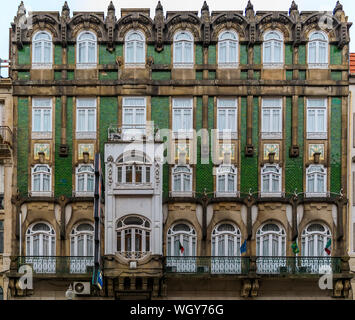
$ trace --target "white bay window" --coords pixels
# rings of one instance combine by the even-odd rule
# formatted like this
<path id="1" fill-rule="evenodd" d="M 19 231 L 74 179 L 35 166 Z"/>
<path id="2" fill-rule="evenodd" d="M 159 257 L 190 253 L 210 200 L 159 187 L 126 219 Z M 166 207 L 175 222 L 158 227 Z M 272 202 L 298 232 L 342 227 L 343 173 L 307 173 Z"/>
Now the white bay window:
<path id="1" fill-rule="evenodd" d="M 306 173 L 306 196 L 309 197 L 322 197 L 326 196 L 327 192 L 326 193 L 327 179 L 327 172 L 326 167 L 325 169 L 323 165 L 311 165 L 307 168 Z"/>
<path id="2" fill-rule="evenodd" d="M 51 196 L 51 173 L 52 175 L 51 169 L 48 165 L 44 165 L 40 164 L 42 165 L 35 165 L 32 169 L 32 193 L 31 191 L 32 196 Z"/>
<path id="3" fill-rule="evenodd" d="M 262 167 L 261 172 L 261 185 L 262 187 L 261 192 L 261 196 L 268 197 L 270 197 L 275 196 L 273 197 L 281 196 L 282 173 L 282 169 L 277 165 L 266 164 Z"/>
<path id="4" fill-rule="evenodd" d="M 191 196 L 192 194 L 192 168 L 189 167 L 191 166 L 185 165 L 175 165 L 172 171 L 172 195 L 175 196 Z"/>

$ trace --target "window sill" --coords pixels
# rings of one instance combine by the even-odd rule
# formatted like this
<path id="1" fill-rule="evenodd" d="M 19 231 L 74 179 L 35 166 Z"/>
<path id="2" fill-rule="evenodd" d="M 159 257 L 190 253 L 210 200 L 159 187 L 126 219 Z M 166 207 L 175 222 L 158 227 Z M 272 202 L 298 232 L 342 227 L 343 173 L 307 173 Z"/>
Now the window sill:
<path id="1" fill-rule="evenodd" d="M 32 139 L 40 140 L 47 139 L 52 139 L 52 132 L 32 132 L 32 136 L 31 134 Z"/>
<path id="2" fill-rule="evenodd" d="M 53 67 L 52 63 L 32 63 L 32 69 L 39 69 L 44 70 L 42 69 L 47 69 L 51 70 Z"/>
<path id="3" fill-rule="evenodd" d="M 262 139 L 282 139 L 282 132 L 262 132 Z"/>
<path id="4" fill-rule="evenodd" d="M 278 198 L 283 197 L 283 193 L 281 192 L 261 192 L 260 195 L 260 197 L 276 197 Z"/>
<path id="5" fill-rule="evenodd" d="M 31 191 L 29 194 L 30 197 L 53 197 L 53 192 L 51 191 L 47 192 L 35 191 Z"/>
<path id="6" fill-rule="evenodd" d="M 305 195 L 306 198 L 318 198 L 325 197 L 329 196 L 329 193 L 328 192 L 324 192 L 316 193 L 306 192 Z"/>
<path id="7" fill-rule="evenodd" d="M 183 192 L 171 191 L 170 193 L 169 191 L 169 196 L 172 197 L 192 197 L 194 196 L 194 192 L 190 191 L 191 192 Z"/>
<path id="8" fill-rule="evenodd" d="M 322 139 L 323 140 L 327 139 L 327 132 L 320 133 L 318 132 L 307 132 L 307 139 L 314 140 Z"/>
<path id="9" fill-rule="evenodd" d="M 76 132 L 76 139 L 77 139 L 84 140 L 82 139 L 96 140 L 96 131 L 94 132 Z"/>
<path id="10" fill-rule="evenodd" d="M 219 65 L 218 63 L 218 68 L 221 69 L 234 69 L 239 67 L 239 63 L 220 63 Z"/>
<path id="11" fill-rule="evenodd" d="M 327 63 L 323 64 L 324 63 L 308 63 L 308 68 L 311 69 L 328 69 L 328 65 Z"/>
<path id="12" fill-rule="evenodd" d="M 193 63 L 185 63 L 177 64 L 179 63 L 174 63 L 173 66 L 174 68 L 179 69 L 193 69 L 194 65 Z"/>
<path id="13" fill-rule="evenodd" d="M 97 67 L 97 63 L 86 63 L 88 64 L 84 63 L 86 64 L 76 64 L 76 68 L 79 69 L 96 69 Z"/>
<path id="14" fill-rule="evenodd" d="M 78 191 L 74 191 L 73 194 L 74 197 L 94 197 L 94 192 L 88 192 Z"/>
<path id="15" fill-rule="evenodd" d="M 238 192 L 215 192 L 215 197 L 220 198 L 235 197 L 239 197 L 240 195 L 240 193 Z"/>
<path id="16" fill-rule="evenodd" d="M 264 69 L 283 69 L 284 67 L 284 63 L 264 63 L 263 66 Z"/>

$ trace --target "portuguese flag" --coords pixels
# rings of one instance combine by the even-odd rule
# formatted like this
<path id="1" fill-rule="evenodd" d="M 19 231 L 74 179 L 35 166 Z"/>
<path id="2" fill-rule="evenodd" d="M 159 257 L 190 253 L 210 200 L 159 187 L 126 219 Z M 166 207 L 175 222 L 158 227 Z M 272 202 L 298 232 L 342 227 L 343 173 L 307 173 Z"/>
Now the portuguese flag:
<path id="1" fill-rule="evenodd" d="M 327 242 L 325 249 L 324 249 L 329 256 L 331 253 L 330 246 L 331 248 L 331 240 L 330 238 Z"/>
<path id="2" fill-rule="evenodd" d="M 182 255 L 184 252 L 184 248 L 179 240 L 179 249 Z"/>
<path id="3" fill-rule="evenodd" d="M 296 239 L 292 244 L 291 247 L 292 249 L 294 254 L 300 253 L 299 252 L 299 250 Z"/>

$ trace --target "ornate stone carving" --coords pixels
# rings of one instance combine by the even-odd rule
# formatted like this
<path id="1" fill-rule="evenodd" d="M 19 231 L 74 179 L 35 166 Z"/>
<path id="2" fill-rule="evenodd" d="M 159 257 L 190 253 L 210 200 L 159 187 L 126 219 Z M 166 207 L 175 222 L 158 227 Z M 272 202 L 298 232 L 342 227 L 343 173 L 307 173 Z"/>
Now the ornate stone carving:
<path id="1" fill-rule="evenodd" d="M 156 14 L 154 19 L 155 35 L 155 47 L 156 51 L 160 52 L 164 49 L 163 44 L 164 38 L 163 33 L 165 25 L 164 23 L 163 8 L 159 0 L 156 9 Z"/>
<path id="2" fill-rule="evenodd" d="M 115 9 L 115 8 L 112 1 L 111 1 L 108 7 L 108 11 L 107 16 L 105 22 L 107 31 L 108 43 L 107 41 L 108 50 L 111 52 L 115 51 L 114 50 L 114 35 L 116 22 Z"/>

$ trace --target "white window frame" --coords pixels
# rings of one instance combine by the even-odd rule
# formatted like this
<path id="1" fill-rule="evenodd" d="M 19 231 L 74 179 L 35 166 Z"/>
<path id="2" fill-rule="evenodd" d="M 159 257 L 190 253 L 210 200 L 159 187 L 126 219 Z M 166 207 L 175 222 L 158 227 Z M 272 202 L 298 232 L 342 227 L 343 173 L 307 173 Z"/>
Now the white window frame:
<path id="1" fill-rule="evenodd" d="M 266 163 L 261 169 L 261 197 L 281 197 L 282 195 L 282 167 L 281 167 L 277 164 L 272 164 Z M 274 192 L 272 190 L 272 181 L 273 175 L 275 175 L 279 177 L 278 179 L 279 183 L 279 190 Z M 263 183 L 266 178 L 269 180 L 269 189 L 264 191 L 263 187 Z M 276 173 L 272 172 L 273 171 L 267 171 L 268 167 L 274 167 L 280 172 Z"/>
<path id="2" fill-rule="evenodd" d="M 175 139 L 192 139 L 193 135 L 193 131 L 194 125 L 193 120 L 193 98 L 187 97 L 183 97 L 185 98 L 178 97 L 180 98 L 172 98 L 172 129 L 173 135 Z M 186 122 L 184 118 L 183 119 L 183 114 L 185 110 L 189 110 L 190 114 L 190 119 L 189 121 L 191 125 L 191 128 L 181 129 L 181 125 Z M 181 114 L 181 120 L 179 125 L 180 129 L 176 129 L 176 119 L 175 110 L 180 110 Z M 179 104 L 179 101 L 184 102 L 182 101 L 186 102 L 184 103 Z"/>
<path id="3" fill-rule="evenodd" d="M 37 97 L 32 99 L 32 139 L 52 139 L 52 131 L 53 103 L 52 98 L 41 98 Z M 39 131 L 35 131 L 35 111 L 40 109 L 41 113 L 41 118 L 40 129 Z M 44 131 L 44 112 L 46 111 L 50 111 L 49 128 L 50 126 L 49 131 Z M 41 106 L 39 102 L 48 102 L 48 104 L 46 103 L 42 103 L 46 105 Z"/>
<path id="4" fill-rule="evenodd" d="M 239 195 L 238 191 L 237 190 L 237 178 L 238 174 L 237 169 L 234 165 L 222 164 L 216 168 L 216 191 L 215 193 L 216 197 L 235 197 Z M 223 176 L 224 178 L 224 191 L 220 191 L 219 188 L 219 177 L 220 177 Z M 228 191 L 229 176 L 233 176 L 233 191 Z"/>
<path id="5" fill-rule="evenodd" d="M 77 69 L 95 69 L 97 66 L 98 60 L 98 56 L 97 49 L 98 51 L 97 41 L 97 37 L 95 33 L 91 31 L 85 31 L 87 30 L 80 32 L 77 37 L 77 46 L 76 55 L 77 53 L 76 65 Z M 89 43 L 94 43 L 94 51 L 95 55 L 94 58 L 94 62 L 89 62 L 89 56 L 88 58 L 89 52 Z M 85 53 L 86 57 L 85 61 L 80 61 L 80 44 L 84 44 L 85 48 Z M 80 37 L 87 33 L 90 34 L 95 38 L 92 40 L 87 39 L 81 40 Z"/>
<path id="6" fill-rule="evenodd" d="M 84 98 L 77 98 L 76 101 L 76 139 L 96 139 L 97 131 L 96 133 L 97 125 L 97 99 L 94 97 L 90 97 Z M 85 110 L 85 122 L 84 120 L 85 126 L 84 124 L 86 130 L 79 130 L 79 110 Z M 94 126 L 93 130 L 89 131 L 88 127 L 89 125 L 89 116 L 88 114 L 89 110 L 94 110 Z M 95 103 L 92 105 L 83 106 L 79 106 L 81 100 L 83 101 L 88 100 L 93 100 L 91 101 Z"/>
<path id="7" fill-rule="evenodd" d="M 152 225 L 150 220 L 144 217 L 137 215 L 127 215 L 117 220 L 115 225 L 116 227 L 116 251 L 122 258 L 130 260 L 138 260 L 144 258 L 152 252 Z M 125 220 L 128 218 L 137 218 L 142 220 L 142 224 L 125 224 Z M 136 233 L 141 234 L 141 251 L 136 251 L 136 243 L 135 239 Z M 131 250 L 126 252 L 126 230 L 129 235 L 130 233 L 131 241 Z M 149 251 L 146 247 L 147 239 L 147 233 L 149 237 Z M 120 232 L 120 243 L 121 249 L 119 252 L 118 243 L 118 238 Z M 117 224 L 121 224 L 120 228 Z M 148 227 L 146 226 L 148 223 Z"/>
<path id="8" fill-rule="evenodd" d="M 193 68 L 195 59 L 194 54 L 195 50 L 194 49 L 194 38 L 191 32 L 190 32 L 186 30 L 181 30 L 177 32 L 176 32 L 174 36 L 173 45 L 174 50 L 173 51 L 173 67 L 176 68 Z M 191 47 L 192 61 L 186 61 L 185 58 L 185 48 L 187 43 L 191 43 Z M 176 46 L 181 44 L 182 50 L 181 48 L 182 56 L 182 61 L 177 61 L 176 56 Z M 190 40 L 177 40 L 178 36 L 182 34 L 185 34 L 190 37 Z"/>
<path id="9" fill-rule="evenodd" d="M 282 139 L 283 125 L 283 99 L 281 98 L 276 97 L 274 98 L 262 98 L 262 110 L 261 114 L 262 130 L 262 139 Z M 278 125 L 279 129 L 278 131 L 272 130 L 275 126 L 275 124 L 273 120 L 273 115 L 277 110 L 279 113 Z M 269 118 L 270 116 L 269 131 L 267 131 L 266 125 L 265 114 L 266 112 L 270 113 Z M 271 102 L 275 102 L 274 106 L 266 106 L 267 101 Z"/>
<path id="10" fill-rule="evenodd" d="M 312 163 L 306 170 L 306 197 L 326 197 L 328 193 L 327 190 L 327 168 L 326 168 L 322 165 L 318 164 L 314 165 Z M 314 176 L 314 186 L 316 190 L 315 192 L 310 192 L 309 189 L 309 180 L 311 176 Z M 318 190 L 318 188 L 317 179 L 319 175 L 324 177 L 323 178 L 323 190 Z M 316 171 L 310 172 L 313 168 L 317 169 L 317 167 L 321 168 L 320 170 Z M 325 170 L 322 173 L 321 170 Z"/>
<path id="11" fill-rule="evenodd" d="M 77 166 L 76 171 L 76 187 L 75 196 L 78 197 L 92 197 L 94 196 L 95 186 L 95 175 L 94 166 L 91 164 L 81 164 Z M 88 191 L 88 177 L 89 175 L 93 175 L 93 189 L 92 191 Z M 84 190 L 79 191 L 79 178 L 80 176 L 84 176 Z M 88 171 L 80 172 L 79 174 L 79 170 L 83 167 L 91 167 L 92 171 Z"/>
<path id="12" fill-rule="evenodd" d="M 87 222 L 83 222 L 78 224 L 72 229 L 72 230 L 70 234 L 70 248 L 71 256 L 74 257 L 94 257 L 94 227 L 91 223 Z M 83 251 L 84 249 L 84 254 L 80 256 L 78 254 L 78 242 L 80 237 L 82 237 L 84 242 Z M 78 228 L 83 225 L 88 225 L 93 229 L 91 230 L 78 230 Z M 88 248 L 88 242 L 92 241 L 92 255 L 89 255 Z"/>
<path id="13" fill-rule="evenodd" d="M 239 38 L 237 32 L 231 29 L 230 29 L 222 31 L 219 35 L 218 40 L 218 67 L 221 68 L 237 68 L 239 64 Z M 230 57 L 230 51 L 232 50 L 231 45 L 233 42 L 235 45 L 236 57 L 235 61 L 232 61 Z M 222 61 L 221 56 L 220 54 L 222 49 L 221 50 L 222 45 L 226 45 L 226 61 Z M 230 33 L 234 35 L 236 39 L 229 38 L 221 40 L 221 39 L 225 33 Z"/>
<path id="14" fill-rule="evenodd" d="M 328 62 L 329 56 L 328 49 L 329 51 L 329 40 L 327 34 L 321 31 L 313 31 L 309 36 L 309 40 L 307 48 L 307 57 L 308 67 L 311 69 L 327 69 L 329 64 Z M 310 56 L 311 45 L 313 44 L 315 45 L 316 53 L 316 57 L 315 55 L 316 61 L 314 62 L 310 62 L 311 54 Z M 325 54 L 326 52 L 325 58 L 325 62 L 320 61 L 320 48 L 321 44 L 325 44 Z M 312 36 L 317 35 L 315 34 L 319 34 L 325 38 L 324 40 L 318 39 L 311 40 Z"/>
<path id="15" fill-rule="evenodd" d="M 169 229 L 167 235 L 167 257 L 196 257 L 197 247 L 197 238 L 195 229 L 189 224 L 184 221 L 180 221 L 173 224 Z M 183 248 L 185 249 L 182 254 L 180 249 L 176 253 L 174 245 L 175 240 L 179 240 L 182 246 L 184 246 L 184 238 L 188 240 L 188 248 Z M 174 231 L 174 228 L 179 225 L 183 225 L 187 226 L 190 230 L 183 231 L 183 230 Z M 188 255 L 185 254 L 188 253 Z"/>
<path id="16" fill-rule="evenodd" d="M 43 164 L 37 164 L 31 168 L 31 196 L 50 197 L 52 196 L 52 169 L 49 165 Z M 44 181 L 43 183 L 44 178 L 44 174 L 48 174 L 49 176 L 49 190 L 45 191 L 44 192 L 43 187 Z M 35 176 L 37 176 L 37 174 L 40 178 L 40 190 L 34 190 L 34 184 Z M 45 167 L 50 171 L 48 172 L 43 171 L 35 172 L 37 167 Z"/>
<path id="17" fill-rule="evenodd" d="M 125 140 L 139 139 L 146 134 L 147 120 L 147 101 L 146 97 L 129 97 L 123 97 L 122 102 L 122 125 L 123 133 L 122 137 L 124 141 Z M 140 124 L 136 123 L 137 113 L 138 109 L 144 109 L 144 123 Z M 133 114 L 133 124 L 126 123 L 127 112 L 132 108 Z M 134 99 L 141 100 L 142 104 L 132 105 L 127 102 Z"/>
<path id="18" fill-rule="evenodd" d="M 333 238 L 329 229 L 325 224 L 317 222 L 310 222 L 304 229 L 302 233 L 301 240 L 301 253 L 303 257 L 329 257 L 325 251 L 325 248 L 328 240 Z M 309 253 L 309 244 L 308 244 L 311 239 L 309 238 L 313 238 L 314 243 L 313 246 L 314 253 L 318 251 L 317 245 L 319 238 L 319 237 L 323 237 L 323 239 L 321 239 L 323 243 L 321 251 L 321 255 L 316 255 L 310 256 Z M 324 228 L 323 232 L 319 230 L 315 231 L 308 231 L 308 228 L 312 226 L 313 225 L 320 225 Z"/>
<path id="19" fill-rule="evenodd" d="M 146 41 L 145 36 L 143 32 L 139 30 L 131 30 L 126 34 L 125 39 L 125 67 L 128 68 L 143 68 L 145 67 L 146 55 Z M 129 43 L 133 43 L 133 49 L 134 55 L 132 63 L 127 61 L 128 53 L 128 45 Z M 142 61 L 138 61 L 137 56 L 137 52 L 138 50 L 137 46 L 140 42 L 143 46 L 143 59 Z M 134 34 L 138 34 L 143 40 L 139 41 L 140 40 L 128 40 L 130 39 L 128 38 Z"/>
<path id="20" fill-rule="evenodd" d="M 35 69 L 52 69 L 53 63 L 53 42 L 51 33 L 47 31 L 39 31 L 34 34 L 32 42 L 32 68 Z M 40 61 L 35 61 L 36 57 L 36 52 L 35 54 L 37 44 L 39 44 L 41 49 L 41 57 Z M 50 49 L 50 52 L 49 61 L 45 61 L 45 45 L 49 45 Z M 41 39 L 40 40 L 36 40 L 36 38 L 41 34 L 46 34 L 51 39 L 47 40 Z"/>
<path id="21" fill-rule="evenodd" d="M 286 233 L 283 227 L 277 223 L 269 221 L 258 228 L 256 235 L 256 257 L 286 257 Z M 272 255 L 272 245 L 275 238 L 277 239 L 278 245 L 277 250 L 277 254 Z M 271 230 L 263 231 L 263 228 L 268 225 L 274 225 L 278 227 L 280 231 L 276 231 Z M 266 239 L 268 242 L 268 251 L 271 255 L 264 255 L 263 247 L 263 243 Z"/>
<path id="22" fill-rule="evenodd" d="M 191 197 L 193 194 L 192 189 L 193 173 L 193 169 L 188 165 L 175 165 L 172 169 L 171 178 L 172 183 L 172 187 L 171 196 L 174 197 Z M 189 175 L 189 178 L 190 177 L 188 190 L 184 190 L 184 175 Z M 175 181 L 175 176 L 179 176 L 180 180 L 180 190 L 176 190 Z M 189 173 L 179 172 L 175 172 L 178 168 L 179 167 L 186 167 L 189 171 Z"/>
<path id="23" fill-rule="evenodd" d="M 320 97 L 322 98 L 307 98 L 307 139 L 327 139 L 327 131 L 328 111 L 328 102 L 327 98 Z M 316 129 L 315 131 L 311 131 L 309 127 L 310 127 L 310 123 L 309 118 L 310 111 L 314 111 L 316 113 L 315 117 L 315 123 Z M 320 111 L 323 111 L 325 116 L 324 115 L 324 120 L 323 125 L 324 129 L 323 131 L 317 130 L 318 128 L 318 118 L 316 115 L 318 115 Z M 309 105 L 310 100 L 320 100 L 318 99 L 322 99 L 324 102 L 323 106 L 318 106 L 314 107 Z"/>
<path id="24" fill-rule="evenodd" d="M 211 257 L 236 257 L 240 256 L 241 237 L 241 233 L 239 228 L 235 224 L 228 222 L 221 222 L 215 226 L 212 232 L 211 243 Z M 229 231 L 225 230 L 221 231 L 217 230 L 224 225 L 229 225 L 233 227 L 235 231 Z M 233 254 L 229 254 L 228 249 L 228 245 L 231 237 L 233 241 Z M 223 241 L 223 253 L 219 252 L 219 241 Z"/>
<path id="25" fill-rule="evenodd" d="M 235 98 L 219 97 L 221 98 L 217 98 L 217 122 L 218 138 L 221 139 L 237 139 L 238 137 L 238 100 L 239 99 Z M 232 128 L 226 129 L 220 129 L 220 111 L 225 111 L 226 115 L 226 118 L 228 118 L 231 111 L 234 111 L 234 120 L 235 130 L 230 129 Z M 231 102 L 230 106 L 225 106 L 223 102 L 224 101 L 225 102 L 229 101 Z M 229 120 L 227 120 L 227 125 L 225 124 L 226 127 L 229 127 Z"/>
<path id="26" fill-rule="evenodd" d="M 284 63 L 284 39 L 283 35 L 280 31 L 276 30 L 268 30 L 268 31 L 264 33 L 263 40 L 263 67 L 266 69 L 278 69 L 283 67 Z M 275 61 L 275 46 L 277 42 L 280 45 L 281 49 L 281 60 L 279 61 Z M 266 48 L 267 44 L 271 46 L 271 54 L 270 61 L 267 61 L 266 52 Z M 276 33 L 280 38 L 281 39 L 276 39 L 276 37 L 268 40 L 266 40 L 266 37 L 271 33 Z"/>
<path id="27" fill-rule="evenodd" d="M 26 256 L 31 257 L 53 257 L 56 255 L 56 236 L 54 228 L 48 223 L 43 221 L 41 221 L 33 224 L 27 229 L 26 234 Z M 39 256 L 34 256 L 33 251 L 34 247 L 33 243 L 36 236 L 38 236 L 39 240 Z M 33 228 L 38 224 L 43 224 L 49 227 L 49 231 L 42 231 L 44 230 L 37 231 L 33 231 Z M 49 254 L 46 256 L 44 256 L 43 252 L 44 246 L 44 236 L 48 237 L 48 248 Z M 55 265 L 54 268 L 55 270 Z"/>

